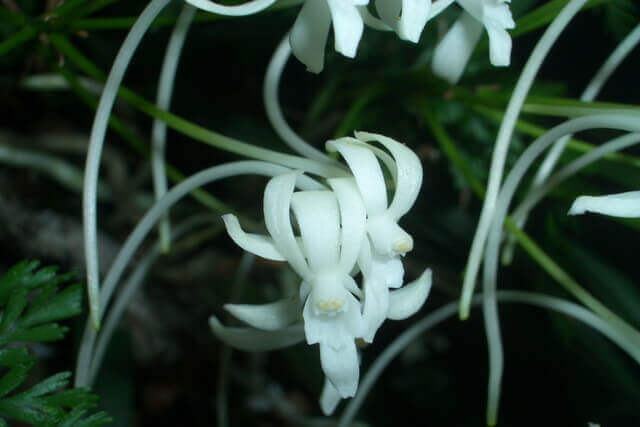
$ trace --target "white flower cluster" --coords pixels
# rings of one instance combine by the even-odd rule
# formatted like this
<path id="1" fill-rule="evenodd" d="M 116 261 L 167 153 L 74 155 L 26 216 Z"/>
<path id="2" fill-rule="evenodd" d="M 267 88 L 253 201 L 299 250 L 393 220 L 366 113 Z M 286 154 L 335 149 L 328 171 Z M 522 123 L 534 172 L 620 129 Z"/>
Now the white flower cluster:
<path id="1" fill-rule="evenodd" d="M 506 30 L 515 27 L 508 4 L 509 0 L 416 0 L 375 0 L 375 10 L 379 18 L 374 17 L 369 11 L 369 0 L 305 0 L 290 33 L 290 42 L 293 54 L 312 72 L 319 73 L 323 70 L 325 47 L 331 27 L 333 27 L 335 50 L 347 57 L 354 58 L 366 24 L 373 29 L 385 31 L 394 31 L 401 39 L 418 43 L 426 23 L 454 3 L 459 4 L 464 11 L 439 43 L 435 50 L 432 67 L 435 74 L 453 83 L 457 82 L 481 36 L 483 27 L 488 32 L 490 46 L 490 62 L 496 66 L 509 66 L 511 53 L 511 38 Z M 240 6 L 222 6 L 209 0 L 185 0 L 190 4 L 207 11 L 234 16 L 255 13 L 273 4 L 277 0 L 253 0 Z"/>
<path id="2" fill-rule="evenodd" d="M 358 45 L 363 33 L 364 23 L 376 29 L 395 31 L 401 39 L 417 43 L 427 22 L 454 2 L 450 0 L 438 0 L 434 3 L 429 0 L 375 0 L 375 9 L 380 18 L 373 17 L 367 10 L 369 0 L 306 0 L 291 32 L 290 41 L 294 55 L 313 72 L 319 72 L 323 69 L 324 59 L 324 49 L 331 24 L 333 22 L 335 50 L 348 57 L 355 57 Z M 505 0 L 457 0 L 457 3 L 465 10 L 436 48 L 433 63 L 433 71 L 438 75 L 452 82 L 456 82 L 461 75 L 480 37 L 483 26 L 487 30 L 490 42 L 490 58 L 493 65 L 505 66 L 510 64 L 511 40 L 506 30 L 514 28 L 515 24 Z"/>
<path id="3" fill-rule="evenodd" d="M 355 339 L 372 342 L 377 331 L 385 319 L 404 319 L 416 313 L 427 299 L 431 286 L 431 273 L 428 269 L 415 281 L 402 287 L 404 272 L 401 256 L 413 249 L 413 238 L 398 225 L 398 221 L 413 205 L 419 193 L 422 181 L 422 166 L 416 154 L 404 145 L 382 135 L 357 132 L 354 138 L 347 137 L 327 142 L 327 150 L 338 152 L 347 163 L 350 173 L 327 180 L 330 190 L 294 191 L 302 172 L 295 171 L 274 177 L 267 184 L 264 195 L 264 217 L 269 236 L 244 233 L 234 215 L 223 216 L 229 235 L 240 247 L 261 257 L 278 261 L 286 261 L 302 279 L 299 296 L 264 305 L 225 305 L 228 311 L 252 328 L 226 328 L 213 316 L 210 321 L 214 333 L 231 346 L 250 351 L 262 351 L 294 344 L 305 339 L 308 344 L 319 344 L 321 363 L 326 379 L 320 402 L 325 415 L 332 413 L 341 399 L 354 396 L 359 382 L 359 360 Z M 387 168 L 395 184 L 395 191 L 392 201 L 388 203 L 383 171 L 380 161 Z M 362 285 L 358 285 L 354 278 L 359 270 L 362 274 Z M 387 151 L 370 144 L 371 140 L 380 143 Z M 293 223 L 297 224 L 299 236 L 294 233 Z"/>

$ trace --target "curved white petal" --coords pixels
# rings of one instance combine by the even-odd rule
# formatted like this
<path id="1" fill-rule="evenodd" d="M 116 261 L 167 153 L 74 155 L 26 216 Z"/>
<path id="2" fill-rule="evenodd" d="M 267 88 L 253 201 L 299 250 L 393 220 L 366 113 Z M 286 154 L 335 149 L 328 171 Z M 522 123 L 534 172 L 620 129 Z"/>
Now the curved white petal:
<path id="1" fill-rule="evenodd" d="M 372 252 L 369 240 L 365 239 L 360 252 L 358 260 L 358 264 L 362 271 L 365 279 L 372 278 L 379 278 L 383 280 L 386 286 L 394 288 L 402 286 L 404 278 L 404 270 L 400 256 L 390 256 L 382 255 L 376 252 Z"/>
<path id="2" fill-rule="evenodd" d="M 336 389 L 329 380 L 325 377 L 323 389 L 320 398 L 320 405 L 324 415 L 327 416 L 332 414 L 335 410 L 337 406 L 342 398 Z"/>
<path id="3" fill-rule="evenodd" d="M 487 26 L 486 29 L 488 33 L 490 45 L 490 61 L 493 66 L 509 66 L 510 62 L 512 43 L 509 33 L 503 28 L 499 27 Z"/>
<path id="4" fill-rule="evenodd" d="M 336 313 L 327 313 L 319 312 L 315 309 L 311 295 L 306 302 L 303 311 L 304 326 L 307 343 L 311 345 L 317 343 L 325 344 L 335 349 L 343 348 L 353 342 L 354 338 L 361 336 L 362 328 L 363 324 L 360 309 L 360 303 L 350 293 L 345 290 L 344 300 L 346 301 L 344 310 Z"/>
<path id="5" fill-rule="evenodd" d="M 485 25 L 487 27 L 491 26 L 498 27 L 505 29 L 511 29 L 515 28 L 515 21 L 513 20 L 511 12 L 508 5 L 500 1 L 485 1 L 482 10 L 482 21 Z"/>
<path id="6" fill-rule="evenodd" d="M 301 306 L 296 297 L 279 300 L 272 303 L 259 305 L 237 304 L 227 304 L 223 307 L 236 318 L 255 328 L 265 330 L 275 330 L 282 329 L 290 325 L 296 321 L 301 311 Z"/>
<path id="7" fill-rule="evenodd" d="M 396 164 L 397 179 L 394 197 L 388 210 L 393 218 L 398 219 L 411 209 L 420 191 L 423 177 L 423 172 L 420 160 L 414 152 L 405 145 L 383 135 L 364 132 L 355 132 L 356 138 L 365 142 L 372 141 L 376 141 L 383 145 L 392 155 Z"/>
<path id="8" fill-rule="evenodd" d="M 289 263 L 294 270 L 304 279 L 310 276 L 310 271 L 294 235 L 291 223 L 290 212 L 291 200 L 296 179 L 300 173 L 296 171 L 274 177 L 268 183 L 265 189 L 264 198 L 264 216 L 267 229 L 274 241 L 275 245 L 280 253 Z"/>
<path id="9" fill-rule="evenodd" d="M 361 16 L 352 0 L 326 0 L 328 4 L 332 18 L 335 40 L 335 50 L 340 53 L 351 58 L 355 57 L 359 42 L 362 36 L 364 25 Z"/>
<path id="10" fill-rule="evenodd" d="M 326 0 L 306 0 L 295 21 L 290 34 L 290 42 L 293 54 L 306 66 L 309 71 L 316 73 L 321 72 L 323 68 L 326 43 L 331 24 L 331 15 Z"/>
<path id="11" fill-rule="evenodd" d="M 227 232 L 234 242 L 243 249 L 263 258 L 279 261 L 284 261 L 285 259 L 275 246 L 272 238 L 265 236 L 255 234 L 245 233 L 241 228 L 237 217 L 231 214 L 227 214 L 222 216 Z"/>
<path id="12" fill-rule="evenodd" d="M 209 0 L 186 0 L 186 2 L 198 8 L 215 14 L 231 16 L 243 16 L 257 13 L 271 6 L 277 0 L 255 0 L 239 5 L 232 6 L 222 5 Z"/>
<path id="13" fill-rule="evenodd" d="M 398 34 L 400 38 L 414 43 L 418 43 L 422 32 L 429 18 L 431 6 L 431 0 L 402 0 L 402 14 L 398 26 Z"/>
<path id="14" fill-rule="evenodd" d="M 418 279 L 408 284 L 401 288 L 390 293 L 389 300 L 389 305 L 387 317 L 393 320 L 402 320 L 407 318 L 416 313 L 422 306 L 428 297 L 432 286 L 432 273 L 430 269 L 426 269 Z"/>
<path id="15" fill-rule="evenodd" d="M 394 256 L 400 254 L 405 254 L 413 249 L 413 238 L 397 224 L 396 219 L 391 216 L 387 211 L 381 214 L 369 217 L 367 221 L 367 232 L 373 245 L 375 252 L 384 256 Z"/>
<path id="16" fill-rule="evenodd" d="M 572 205 L 568 213 L 570 215 L 578 215 L 586 212 L 590 212 L 619 217 L 628 218 L 636 218 L 640 217 L 640 191 L 632 191 L 623 193 L 601 196 L 581 196 L 576 199 Z"/>
<path id="17" fill-rule="evenodd" d="M 494 0 L 456 0 L 459 5 L 464 9 L 466 13 L 470 14 L 475 20 L 482 22 L 483 20 L 483 9 L 486 4 L 490 1 L 496 1 Z"/>
<path id="18" fill-rule="evenodd" d="M 395 30 L 398 25 L 398 20 L 402 7 L 402 0 L 376 0 L 375 5 L 376 10 L 382 21 L 390 27 Z"/>
<path id="19" fill-rule="evenodd" d="M 369 149 L 363 146 L 360 141 L 355 140 L 352 138 L 346 137 L 340 139 L 326 142 L 327 151 L 338 151 L 346 161 L 351 171 L 355 178 L 365 205 L 368 216 L 385 211 L 387 208 L 387 202 L 386 187 L 383 174 L 380 165 L 373 152 Z"/>
<path id="20" fill-rule="evenodd" d="M 339 261 L 340 215 L 336 197 L 331 191 L 304 191 L 294 193 L 291 199 L 291 205 L 301 231 L 302 242 L 309 266 L 314 272 L 333 269 L 338 265 Z"/>
<path id="21" fill-rule="evenodd" d="M 364 279 L 364 284 L 363 321 L 363 330 L 362 339 L 370 344 L 373 340 L 377 331 L 387 317 L 389 305 L 389 291 L 382 277 L 372 275 Z"/>
<path id="22" fill-rule="evenodd" d="M 363 240 L 365 236 L 366 216 L 366 211 L 355 181 L 353 178 L 334 178 L 327 181 L 336 195 L 340 209 L 341 233 L 340 267 L 347 276 L 352 269 L 357 260 Z"/>
<path id="23" fill-rule="evenodd" d="M 359 378 L 359 362 L 355 342 L 352 340 L 341 348 L 335 348 L 329 345 L 320 343 L 320 354 L 322 370 L 340 395 L 344 398 L 353 397 L 357 389 Z"/>
<path id="24" fill-rule="evenodd" d="M 256 352 L 273 350 L 293 345 L 301 342 L 304 338 L 304 330 L 303 325 L 299 324 L 293 325 L 286 328 L 274 331 L 269 331 L 259 330 L 252 328 L 243 328 L 227 327 L 223 326 L 215 316 L 211 316 L 209 320 L 209 324 L 215 336 L 230 346 L 237 349 Z"/>
<path id="25" fill-rule="evenodd" d="M 382 256 L 374 253 L 372 256 L 372 274 L 383 279 L 387 287 L 396 288 L 402 286 L 404 279 L 404 269 L 400 256 L 394 256 L 390 257 L 386 256 Z"/>
<path id="26" fill-rule="evenodd" d="M 474 49 L 480 38 L 483 26 L 481 22 L 472 17 L 469 13 L 463 12 L 461 16 L 453 25 L 447 33 L 435 48 L 432 66 L 433 73 L 439 77 L 453 84 L 457 83 L 462 75 Z"/>

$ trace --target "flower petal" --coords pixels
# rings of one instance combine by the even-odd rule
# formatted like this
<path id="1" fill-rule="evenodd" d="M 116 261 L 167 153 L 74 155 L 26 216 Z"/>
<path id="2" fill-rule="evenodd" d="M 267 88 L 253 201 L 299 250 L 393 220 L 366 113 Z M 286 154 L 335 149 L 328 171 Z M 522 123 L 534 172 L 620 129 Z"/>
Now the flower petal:
<path id="1" fill-rule="evenodd" d="M 269 331 L 259 330 L 252 328 L 244 328 L 224 327 L 214 315 L 209 318 L 209 324 L 215 336 L 228 345 L 234 348 L 247 351 L 253 351 L 257 352 L 273 350 L 293 345 L 301 342 L 304 338 L 304 330 L 303 325 L 299 324 L 293 325 L 286 328 L 274 331 Z"/>
<path id="2" fill-rule="evenodd" d="M 279 300 L 272 303 L 259 305 L 237 304 L 227 304 L 223 307 L 236 318 L 255 328 L 265 330 L 275 330 L 282 329 L 290 325 L 296 321 L 301 311 L 301 307 L 296 297 Z"/>
<path id="3" fill-rule="evenodd" d="M 355 140 L 352 138 L 347 137 L 336 140 L 326 142 L 327 151 L 338 151 L 346 161 L 354 176 L 358 186 L 366 208 L 367 214 L 371 215 L 385 211 L 387 208 L 387 202 L 386 187 L 383 174 L 380 165 L 373 152 L 362 145 L 360 141 Z"/>
<path id="4" fill-rule="evenodd" d="M 325 47 L 331 24 L 331 15 L 326 0 L 306 0 L 296 19 L 290 34 L 290 42 L 293 53 L 307 68 L 310 72 L 318 73 L 322 71 L 324 64 Z"/>
<path id="5" fill-rule="evenodd" d="M 394 219 L 398 219 L 411 209 L 419 193 L 421 187 L 423 176 L 423 172 L 421 162 L 415 153 L 406 146 L 392 139 L 382 135 L 364 132 L 355 132 L 356 138 L 365 142 L 372 141 L 377 141 L 390 151 L 396 163 L 397 181 L 394 196 L 388 211 Z"/>
<path id="6" fill-rule="evenodd" d="M 336 313 L 318 313 L 313 306 L 312 296 L 308 298 L 303 309 L 303 314 L 305 333 L 307 343 L 311 345 L 317 343 L 325 344 L 333 348 L 338 349 L 352 343 L 354 338 L 361 336 L 362 326 L 362 317 L 360 311 L 360 303 L 350 293 L 345 290 L 344 300 L 346 301 L 344 310 Z"/>
<path id="7" fill-rule="evenodd" d="M 265 9 L 273 4 L 277 0 L 255 0 L 247 2 L 243 4 L 231 6 L 219 4 L 209 0 L 186 0 L 186 2 L 198 8 L 215 14 L 231 16 L 243 16 L 255 14 Z"/>
<path id="8" fill-rule="evenodd" d="M 279 261 L 284 261 L 285 259 L 275 246 L 272 238 L 256 234 L 245 233 L 241 228 L 237 217 L 231 214 L 227 214 L 222 216 L 227 232 L 234 242 L 243 249 L 263 258 Z"/>
<path id="9" fill-rule="evenodd" d="M 397 224 L 396 220 L 387 212 L 378 215 L 370 216 L 367 221 L 367 231 L 376 252 L 380 255 L 390 257 L 400 254 L 405 254 L 413 249 L 413 238 Z"/>
<path id="10" fill-rule="evenodd" d="M 348 275 L 356 262 L 365 235 L 366 215 L 365 207 L 357 187 L 355 180 L 352 178 L 334 178 L 327 181 L 336 195 L 340 209 L 341 227 L 341 239 L 340 266 L 343 272 Z"/>
<path id="11" fill-rule="evenodd" d="M 362 339 L 367 342 L 372 343 L 377 331 L 387 317 L 389 305 L 389 291 L 383 279 L 377 276 L 371 276 L 364 279 L 364 293 L 363 314 L 362 316 L 364 325 L 363 330 Z"/>
<path id="12" fill-rule="evenodd" d="M 320 354 L 322 370 L 340 395 L 344 398 L 353 397 L 357 389 L 359 378 L 359 361 L 355 343 L 352 339 L 350 342 L 340 348 L 336 348 L 322 343 L 320 345 Z"/>
<path id="13" fill-rule="evenodd" d="M 418 279 L 408 284 L 401 288 L 390 293 L 389 300 L 389 307 L 387 317 L 393 320 L 403 320 L 416 313 L 422 306 L 426 300 L 430 292 L 432 285 L 432 273 L 430 269 L 426 269 Z"/>
<path id="14" fill-rule="evenodd" d="M 355 57 L 359 42 L 362 36 L 364 25 L 361 16 L 352 0 L 327 0 L 332 18 L 335 40 L 335 50 L 350 58 Z"/>
<path id="15" fill-rule="evenodd" d="M 375 5 L 376 10 L 382 21 L 390 27 L 395 30 L 398 25 L 398 20 L 402 7 L 402 0 L 376 0 Z"/>
<path id="16" fill-rule="evenodd" d="M 640 191 L 632 191 L 623 193 L 601 196 L 581 196 L 576 199 L 572 205 L 568 213 L 570 215 L 578 215 L 586 212 L 590 212 L 619 217 L 628 218 L 636 218 L 640 217 Z"/>
<path id="17" fill-rule="evenodd" d="M 291 223 L 290 212 L 291 200 L 296 179 L 301 172 L 291 172 L 272 178 L 268 183 L 265 189 L 264 198 L 264 216 L 267 229 L 274 241 L 275 245 L 280 253 L 289 263 L 294 270 L 304 279 L 310 276 L 310 271 L 294 235 Z"/>
<path id="18" fill-rule="evenodd" d="M 461 16 L 453 25 L 436 47 L 435 50 L 432 65 L 432 70 L 435 75 L 448 81 L 453 84 L 457 83 L 463 73 L 472 53 L 480 38 L 483 28 L 482 23 L 474 18 L 468 12 L 463 12 Z"/>
<path id="19" fill-rule="evenodd" d="M 418 43 L 422 32 L 429 18 L 431 5 L 431 0 L 402 0 L 402 14 L 398 26 L 398 34 L 400 38 L 414 43 Z"/>
<path id="20" fill-rule="evenodd" d="M 487 26 L 486 28 L 488 33 L 490 44 L 490 61 L 493 66 L 509 66 L 510 62 L 512 43 L 509 33 L 504 29 L 499 27 Z"/>
<path id="21" fill-rule="evenodd" d="M 293 193 L 291 200 L 291 205 L 299 226 L 302 238 L 302 242 L 309 266 L 314 272 L 333 269 L 338 265 L 339 261 L 340 215 L 336 197 L 331 191 L 305 191 Z"/>
<path id="22" fill-rule="evenodd" d="M 320 399 L 320 405 L 323 412 L 325 416 L 331 415 L 335 410 L 337 406 L 342 398 L 336 389 L 329 380 L 325 377 L 324 384 Z"/>

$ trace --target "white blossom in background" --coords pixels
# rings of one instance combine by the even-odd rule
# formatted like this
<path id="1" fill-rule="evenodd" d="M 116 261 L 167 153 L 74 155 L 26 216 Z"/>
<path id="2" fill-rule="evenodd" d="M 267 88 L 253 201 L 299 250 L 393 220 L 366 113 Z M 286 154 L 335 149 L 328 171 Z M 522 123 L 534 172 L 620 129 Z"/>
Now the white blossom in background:
<path id="1" fill-rule="evenodd" d="M 431 273 L 428 269 L 415 281 L 390 293 L 389 289 L 402 286 L 404 271 L 400 257 L 413 248 L 412 237 L 396 223 L 412 206 L 418 194 L 422 178 L 422 168 L 416 155 L 404 145 L 383 136 L 361 132 L 354 138 L 343 138 L 327 143 L 329 149 L 338 150 L 348 163 L 354 176 L 327 179 L 330 189 L 319 191 L 294 191 L 295 183 L 301 172 L 292 172 L 272 178 L 266 186 L 264 197 L 264 213 L 268 236 L 245 233 L 234 215 L 223 216 L 229 236 L 242 248 L 264 258 L 287 262 L 302 279 L 298 296 L 262 305 L 225 305 L 226 310 L 251 327 L 247 328 L 227 328 L 214 317 L 209 320 L 214 334 L 233 347 L 251 351 L 264 351 L 295 344 L 305 339 L 308 345 L 319 344 L 321 365 L 326 378 L 320 401 L 324 414 L 331 414 L 341 399 L 355 396 L 359 379 L 359 358 L 355 340 L 360 338 L 370 343 L 385 318 L 404 319 L 416 313 L 427 299 L 431 286 Z M 392 175 L 395 186 L 395 194 L 391 203 L 387 203 L 386 188 L 378 156 Z M 354 278 L 359 268 L 362 272 L 363 286 L 359 287 Z M 370 145 L 367 141 L 377 141 L 391 153 Z M 294 233 L 292 222 L 298 224 L 299 236 Z"/>
<path id="2" fill-rule="evenodd" d="M 312 72 L 317 73 L 321 72 L 324 66 L 325 47 L 331 26 L 333 26 L 335 50 L 347 57 L 354 58 L 365 26 L 357 6 L 367 6 L 369 0 L 306 0 L 296 19 L 290 33 L 290 42 L 293 54 Z"/>
<path id="3" fill-rule="evenodd" d="M 568 213 L 570 215 L 580 215 L 589 212 L 624 218 L 640 218 L 640 191 L 633 191 L 629 192 L 600 196 L 581 196 L 576 199 L 572 205 Z"/>
<path id="4" fill-rule="evenodd" d="M 483 27 L 487 32 L 489 39 L 490 61 L 493 66 L 508 66 L 510 62 L 512 41 L 510 35 L 506 30 L 516 28 L 508 4 L 508 0 L 457 0 L 458 4 L 464 9 L 460 18 L 456 21 L 436 47 L 432 64 L 433 73 L 452 83 L 456 83 L 460 78 L 480 38 Z"/>

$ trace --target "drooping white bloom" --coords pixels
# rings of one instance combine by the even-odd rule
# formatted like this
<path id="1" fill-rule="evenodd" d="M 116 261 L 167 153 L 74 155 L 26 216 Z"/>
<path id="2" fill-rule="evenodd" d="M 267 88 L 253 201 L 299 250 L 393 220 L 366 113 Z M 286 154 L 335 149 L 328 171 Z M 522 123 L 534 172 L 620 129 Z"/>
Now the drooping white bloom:
<path id="1" fill-rule="evenodd" d="M 272 178 L 266 188 L 264 198 L 264 214 L 269 236 L 261 236 L 244 233 L 233 215 L 223 216 L 229 234 L 239 246 L 262 257 L 277 260 L 286 260 L 302 279 L 299 302 L 290 299 L 263 306 L 228 306 L 229 311 L 236 317 L 257 328 L 272 330 L 287 328 L 295 321 L 301 305 L 305 336 L 308 344 L 319 344 L 322 368 L 332 385 L 343 398 L 353 396 L 358 385 L 359 369 L 355 338 L 361 337 L 362 325 L 361 303 L 356 297 L 362 294 L 350 273 L 355 265 L 365 232 L 365 212 L 356 186 L 352 178 L 337 178 L 328 180 L 333 191 L 309 191 L 293 192 L 298 173 L 293 172 Z M 295 237 L 291 223 L 291 209 L 300 230 L 300 238 Z"/>
<path id="2" fill-rule="evenodd" d="M 453 25 L 435 49 L 432 67 L 433 73 L 455 84 L 461 76 L 481 36 L 483 27 L 489 35 L 490 61 L 495 66 L 509 66 L 512 42 L 509 33 L 505 30 L 516 28 L 508 4 L 509 0 L 457 0 L 457 2 L 464 10 L 461 16 Z"/>
<path id="3" fill-rule="evenodd" d="M 380 135 L 363 132 L 356 132 L 356 138 L 342 138 L 327 143 L 327 150 L 338 151 L 346 161 L 354 176 L 363 199 L 367 215 L 366 228 L 368 237 L 362 246 L 358 263 L 364 277 L 365 302 L 363 315 L 365 320 L 364 340 L 371 343 L 378 328 L 388 316 L 389 302 L 389 288 L 397 288 L 403 284 L 404 269 L 400 257 L 413 249 L 413 238 L 398 225 L 398 221 L 413 205 L 419 193 L 422 181 L 422 167 L 419 159 L 409 148 L 390 138 Z M 395 191 L 393 199 L 389 205 L 383 172 L 376 156 L 380 157 L 391 173 L 395 184 Z M 384 151 L 368 144 L 369 141 L 375 141 L 383 145 L 391 154 L 393 159 Z"/>
<path id="4" fill-rule="evenodd" d="M 576 199 L 572 205 L 568 213 L 570 215 L 578 215 L 590 212 L 619 217 L 628 218 L 640 218 L 640 191 L 632 191 L 630 192 L 600 196 L 581 196 Z"/>
<path id="5" fill-rule="evenodd" d="M 364 26 L 362 18 L 357 7 L 367 5 L 369 0 L 306 0 L 294 24 L 290 34 L 290 42 L 293 54 L 312 72 L 317 73 L 322 71 L 324 64 L 324 51 L 330 28 L 333 24 L 336 51 L 350 58 L 355 57 L 358 45 L 362 36 Z"/>
<path id="6" fill-rule="evenodd" d="M 308 344 L 319 344 L 321 364 L 327 378 L 319 401 L 324 414 L 332 413 L 340 400 L 355 395 L 359 378 L 359 360 L 355 341 L 358 337 L 371 342 L 378 328 L 386 318 L 398 320 L 406 318 L 417 312 L 426 300 L 431 287 L 431 273 L 428 269 L 415 281 L 390 293 L 389 288 L 402 286 L 404 270 L 399 256 L 412 249 L 412 238 L 396 224 L 415 201 L 421 184 L 422 170 L 416 155 L 404 145 L 380 135 L 357 132 L 356 138 L 344 138 L 328 143 L 329 150 L 338 150 L 347 162 L 354 176 L 327 179 L 330 190 L 293 192 L 299 172 L 293 172 L 275 177 L 268 182 L 264 196 L 264 213 L 268 236 L 244 233 L 234 215 L 223 216 L 228 233 L 240 247 L 262 257 L 278 261 L 286 261 L 302 278 L 299 296 L 261 305 L 225 305 L 228 311 L 252 328 L 226 328 L 213 316 L 209 322 L 217 337 L 234 347 L 251 351 L 264 351 L 294 344 L 305 339 Z M 392 202 L 388 204 L 382 170 L 376 156 L 380 158 L 391 174 L 397 186 Z M 356 262 L 363 275 L 362 291 L 351 275 L 357 273 Z M 391 153 L 370 145 L 367 141 L 378 141 Z M 298 225 L 299 237 L 295 235 L 292 222 Z"/>

